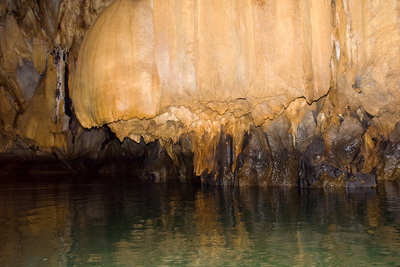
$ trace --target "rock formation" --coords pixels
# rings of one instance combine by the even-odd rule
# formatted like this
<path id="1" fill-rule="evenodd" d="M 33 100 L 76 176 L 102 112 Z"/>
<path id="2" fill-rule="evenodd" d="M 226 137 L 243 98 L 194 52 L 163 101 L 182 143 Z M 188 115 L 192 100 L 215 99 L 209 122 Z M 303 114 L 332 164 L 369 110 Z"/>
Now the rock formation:
<path id="1" fill-rule="evenodd" d="M 0 146 L 2 171 L 10 170 L 10 162 L 22 157 L 30 160 L 54 158 L 70 171 L 97 171 L 107 174 L 119 172 L 140 174 L 139 178 L 158 181 L 168 179 L 199 180 L 207 184 L 345 187 L 375 186 L 377 179 L 397 179 L 400 160 L 399 131 L 400 39 L 399 11 L 400 5 L 397 1 L 348 0 L 336 1 L 247 0 L 241 1 L 149 0 L 70 0 L 10 1 L 2 1 L 0 32 L 1 57 L 0 68 Z"/>

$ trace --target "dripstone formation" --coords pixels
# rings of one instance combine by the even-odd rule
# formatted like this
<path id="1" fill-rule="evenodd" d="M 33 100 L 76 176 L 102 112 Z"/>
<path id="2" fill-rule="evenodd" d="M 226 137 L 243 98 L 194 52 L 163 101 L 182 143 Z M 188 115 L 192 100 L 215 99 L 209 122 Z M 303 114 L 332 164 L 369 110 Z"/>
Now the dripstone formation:
<path id="1" fill-rule="evenodd" d="M 0 27 L 0 172 L 39 171 L 132 175 L 138 179 L 153 181 L 175 180 L 210 184 L 317 187 L 374 187 L 379 180 L 397 180 L 400 160 L 400 60 L 399 1 L 350 0 L 336 1 L 247 0 L 243 1 L 145 0 L 39 0 L 9 0 L 1 2 Z"/>

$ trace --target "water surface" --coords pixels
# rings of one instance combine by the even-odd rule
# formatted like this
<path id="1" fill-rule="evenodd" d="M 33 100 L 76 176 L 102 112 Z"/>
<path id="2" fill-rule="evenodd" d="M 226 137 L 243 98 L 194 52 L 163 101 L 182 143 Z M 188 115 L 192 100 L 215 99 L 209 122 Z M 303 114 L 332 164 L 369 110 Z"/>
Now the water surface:
<path id="1" fill-rule="evenodd" d="M 382 183 L 375 189 L 345 190 L 299 190 L 295 188 L 223 187 L 212 187 L 178 184 L 144 184 L 131 181 L 127 178 L 27 177 L 6 177 L 0 184 L 0 266 L 277 266 L 375 266 L 400 265 L 400 187 L 392 183 Z"/>

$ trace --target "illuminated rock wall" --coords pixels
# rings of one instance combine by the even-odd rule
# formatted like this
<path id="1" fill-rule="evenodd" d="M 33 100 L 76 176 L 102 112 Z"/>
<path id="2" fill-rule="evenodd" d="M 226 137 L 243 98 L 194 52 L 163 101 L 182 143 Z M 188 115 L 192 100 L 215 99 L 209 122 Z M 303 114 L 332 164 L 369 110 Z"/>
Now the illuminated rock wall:
<path id="1" fill-rule="evenodd" d="M 145 179 L 162 180 L 172 176 L 186 177 L 190 174 L 200 175 L 203 183 L 320 186 L 374 186 L 377 179 L 394 179 L 397 175 L 397 166 L 400 159 L 396 124 L 399 120 L 399 26 L 398 17 L 399 3 L 395 1 L 288 1 L 183 1 L 139 0 L 93 1 L 74 0 L 70 1 L 40 1 L 34 4 L 27 1 L 3 1 L 1 35 L 1 114 L 3 130 L 0 150 L 12 151 L 18 138 L 42 151 L 53 152 L 69 169 L 84 170 L 88 157 L 93 165 L 109 162 L 125 162 L 127 157 L 140 160 L 139 168 Z"/>

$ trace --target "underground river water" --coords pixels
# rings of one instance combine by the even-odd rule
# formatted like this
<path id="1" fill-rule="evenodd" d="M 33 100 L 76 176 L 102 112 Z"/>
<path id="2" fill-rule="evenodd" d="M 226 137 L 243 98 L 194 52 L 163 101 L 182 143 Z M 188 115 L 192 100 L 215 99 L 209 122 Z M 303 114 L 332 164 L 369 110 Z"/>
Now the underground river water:
<path id="1" fill-rule="evenodd" d="M 380 183 L 377 188 L 328 190 L 315 189 L 243 187 L 239 188 L 175 184 L 150 184 L 134 182 L 127 178 L 65 177 L 48 176 L 34 177 L 2 177 L 0 184 L 0 266 L 375 266 L 400 265 L 400 184 L 386 182 Z"/>

